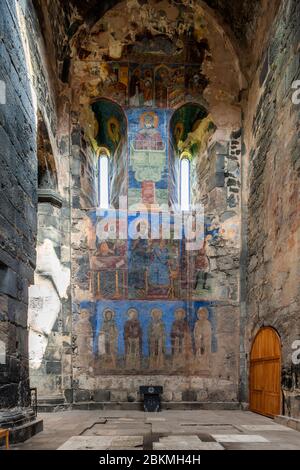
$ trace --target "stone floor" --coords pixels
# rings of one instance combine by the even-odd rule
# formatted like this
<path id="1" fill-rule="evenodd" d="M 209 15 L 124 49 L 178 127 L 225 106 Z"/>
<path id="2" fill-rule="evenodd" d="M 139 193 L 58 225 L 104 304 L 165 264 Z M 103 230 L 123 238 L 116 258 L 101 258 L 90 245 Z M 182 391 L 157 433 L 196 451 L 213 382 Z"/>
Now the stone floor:
<path id="1" fill-rule="evenodd" d="M 165 411 L 155 414 L 136 411 L 109 411 L 74 411 L 42 414 L 38 416 L 44 419 L 44 431 L 22 444 L 11 446 L 17 450 L 68 449 L 129 450 L 197 450 L 212 449 L 216 450 L 233 449 L 241 449 L 300 450 L 300 432 L 295 431 L 290 428 L 277 424 L 272 420 L 250 412 L 235 411 Z"/>

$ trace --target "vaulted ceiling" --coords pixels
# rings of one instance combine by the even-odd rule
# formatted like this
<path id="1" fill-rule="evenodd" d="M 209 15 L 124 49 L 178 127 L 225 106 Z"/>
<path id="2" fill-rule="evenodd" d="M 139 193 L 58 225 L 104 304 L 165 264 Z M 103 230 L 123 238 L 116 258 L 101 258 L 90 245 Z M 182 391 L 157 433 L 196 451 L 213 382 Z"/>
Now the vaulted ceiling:
<path id="1" fill-rule="evenodd" d="M 261 0 L 203 0 L 207 5 L 220 15 L 223 20 L 231 29 L 237 40 L 241 41 L 244 43 L 250 40 L 251 33 L 253 33 L 253 26 L 255 18 L 258 15 L 262 2 Z M 111 8 L 123 0 L 88 0 L 84 1 L 80 0 L 71 0 L 71 3 L 67 0 L 61 0 L 67 8 L 70 3 L 77 8 L 78 12 L 82 17 L 85 22 L 91 26 L 93 24 Z M 176 0 L 176 4 L 181 3 L 183 4 L 194 3 L 186 0 Z M 137 0 L 141 5 L 145 4 L 149 0 Z M 158 5 L 162 0 L 157 0 Z M 174 0 L 169 0 L 170 5 Z M 201 4 L 201 0 L 195 0 L 197 1 Z"/>
<path id="2" fill-rule="evenodd" d="M 78 37 L 77 46 L 82 43 L 82 39 L 87 36 L 94 26 L 106 13 L 125 0 L 53 0 L 49 3 L 42 0 L 32 0 L 38 15 L 47 50 L 52 54 L 53 65 L 58 72 L 58 76 L 63 82 L 68 80 L 69 67 L 72 55 L 71 48 L 73 37 Z M 127 0 L 127 5 L 142 6 L 151 3 L 157 9 L 165 8 L 174 5 L 188 8 L 197 5 L 204 6 L 212 14 L 228 36 L 235 49 L 241 63 L 241 69 L 247 69 L 251 55 L 253 40 L 257 32 L 258 20 L 269 5 L 275 8 L 282 0 Z"/>

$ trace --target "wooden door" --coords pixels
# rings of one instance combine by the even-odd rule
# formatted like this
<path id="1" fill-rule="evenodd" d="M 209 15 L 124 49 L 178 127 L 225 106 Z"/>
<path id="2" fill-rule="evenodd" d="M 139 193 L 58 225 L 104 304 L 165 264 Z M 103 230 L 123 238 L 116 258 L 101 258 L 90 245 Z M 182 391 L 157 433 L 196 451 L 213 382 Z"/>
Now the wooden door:
<path id="1" fill-rule="evenodd" d="M 254 340 L 251 351 L 250 362 L 250 410 L 270 417 L 280 414 L 281 406 L 281 345 L 279 336 L 273 328 L 265 327 L 259 331 Z"/>

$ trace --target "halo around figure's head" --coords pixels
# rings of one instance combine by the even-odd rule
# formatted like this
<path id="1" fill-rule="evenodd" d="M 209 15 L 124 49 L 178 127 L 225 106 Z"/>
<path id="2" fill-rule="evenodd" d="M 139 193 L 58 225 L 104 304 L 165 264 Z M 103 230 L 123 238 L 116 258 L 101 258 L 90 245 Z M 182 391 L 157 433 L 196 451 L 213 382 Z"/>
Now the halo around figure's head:
<path id="1" fill-rule="evenodd" d="M 103 318 L 108 321 L 112 320 L 115 315 L 115 312 L 110 308 L 106 308 L 105 310 L 104 308 L 103 314 Z"/>
<path id="2" fill-rule="evenodd" d="M 174 315 L 176 319 L 177 320 L 181 320 L 185 319 L 186 315 L 185 309 L 183 308 L 177 308 L 175 311 Z"/>
<path id="3" fill-rule="evenodd" d="M 200 307 L 197 312 L 197 316 L 199 320 L 208 320 L 209 313 L 208 312 L 207 308 L 203 307 Z"/>
<path id="4" fill-rule="evenodd" d="M 134 308 L 129 308 L 127 312 L 127 315 L 130 320 L 134 320 L 138 319 L 138 311 Z"/>
<path id="5" fill-rule="evenodd" d="M 90 314 L 90 311 L 86 308 L 82 308 L 80 312 L 80 318 L 89 318 Z"/>
<path id="6" fill-rule="evenodd" d="M 157 320 L 161 319 L 162 315 L 162 310 L 158 308 L 153 308 L 151 311 L 151 315 L 152 319 Z"/>
<path id="7" fill-rule="evenodd" d="M 155 112 L 153 112 L 149 111 L 142 114 L 140 118 L 140 127 L 143 128 L 147 127 L 147 123 L 150 123 L 151 121 L 151 127 L 157 128 L 159 123 L 159 118 Z"/>

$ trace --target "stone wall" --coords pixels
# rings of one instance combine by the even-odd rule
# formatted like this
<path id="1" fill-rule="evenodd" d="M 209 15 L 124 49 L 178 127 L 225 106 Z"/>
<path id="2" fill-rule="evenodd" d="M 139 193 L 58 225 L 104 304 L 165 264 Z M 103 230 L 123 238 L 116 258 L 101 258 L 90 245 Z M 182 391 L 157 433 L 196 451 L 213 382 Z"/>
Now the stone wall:
<path id="1" fill-rule="evenodd" d="M 241 115 L 239 101 L 240 81 L 239 72 L 227 67 L 235 55 L 230 48 L 224 47 L 212 19 L 199 11 L 205 30 L 197 39 L 193 33 L 193 9 L 187 8 L 185 28 L 191 33 L 180 32 L 180 16 L 176 8 L 164 5 L 164 15 L 151 3 L 143 7 L 142 18 L 149 35 L 157 22 L 166 35 L 151 35 L 151 55 L 145 45 L 149 43 L 143 31 L 128 45 L 130 21 L 125 24 L 123 6 L 107 14 L 94 27 L 92 36 L 85 39 L 85 51 L 80 50 L 73 63 L 72 76 L 73 97 L 71 118 L 72 128 L 72 228 L 73 386 L 75 402 L 139 402 L 139 386 L 148 382 L 164 386 L 164 401 L 239 401 L 239 287 Z M 177 202 L 179 156 L 184 149 L 190 155 L 193 203 L 201 205 L 205 213 L 204 246 L 189 253 L 185 240 L 167 240 L 161 245 L 161 222 L 156 226 L 157 235 L 154 240 L 133 240 L 126 230 L 125 240 L 101 239 L 101 228 L 107 221 L 110 232 L 125 223 L 129 227 L 141 220 L 147 225 L 147 210 L 152 210 L 157 218 L 167 215 L 174 219 L 178 208 L 169 206 L 170 202 Z M 109 150 L 112 182 L 117 180 L 126 204 L 116 214 L 119 222 L 115 224 L 113 210 L 105 211 L 95 206 L 97 159 L 102 146 Z M 125 2 L 124 6 L 140 25 L 137 10 Z M 182 37 L 178 51 L 170 37 Z M 107 41 L 111 30 L 118 30 L 117 39 Z M 155 222 L 150 222 L 149 232 L 155 228 Z M 119 54 L 118 60 L 108 58 Z"/>
<path id="2" fill-rule="evenodd" d="M 249 153 L 248 172 L 248 234 L 247 293 L 248 317 L 246 325 L 246 351 L 249 355 L 252 339 L 261 326 L 273 326 L 281 336 L 282 348 L 282 376 L 283 414 L 300 417 L 299 365 L 292 362 L 294 342 L 300 339 L 299 304 L 300 300 L 299 280 L 300 252 L 300 192 L 299 127 L 300 105 L 292 101 L 295 94 L 294 82 L 300 78 L 299 46 L 300 3 L 296 0 L 284 1 L 269 34 L 260 62 L 249 91 L 245 117 L 245 143 Z"/>
<path id="3" fill-rule="evenodd" d="M 34 98 L 29 75 L 28 53 L 19 21 L 19 11 L 16 2 L 3 0 L 0 5 L 0 26 L 1 34 L 0 51 L 0 80 L 4 82 L 6 90 L 5 98 L 0 105 L 0 157 L 1 175 L 0 218 L 0 335 L 2 346 L 2 355 L 0 367 L 0 407 L 24 406 L 28 404 L 29 377 L 28 372 L 28 346 L 27 325 L 28 287 L 33 281 L 36 254 L 35 250 L 37 217 L 36 213 L 37 201 L 37 164 L 35 146 L 36 135 Z"/>
<path id="4" fill-rule="evenodd" d="M 39 359 L 45 352 L 45 330 L 54 353 L 49 364 L 44 360 L 46 383 L 51 380 L 57 390 L 63 381 L 65 388 L 71 388 L 70 372 L 64 353 L 71 347 L 67 337 L 70 300 L 66 293 L 68 280 L 66 264 L 70 262 L 69 242 L 70 212 L 68 208 L 69 194 L 68 163 L 69 147 L 68 111 L 66 121 L 58 119 L 56 96 L 60 88 L 51 54 L 45 52 L 45 45 L 40 29 L 40 25 L 31 1 L 1 1 L 1 57 L 0 62 L 1 98 L 0 102 L 1 164 L 1 191 L 0 306 L 1 321 L 0 328 L 1 359 L 0 369 L 1 407 L 26 406 L 29 402 L 28 325 L 35 336 L 30 348 L 30 360 L 33 371 L 31 386 L 38 385 L 38 393 L 46 394 L 49 387 L 43 385 L 43 378 L 37 366 Z M 37 144 L 40 138 L 39 120 L 43 121 L 44 130 L 49 138 L 42 151 L 45 158 L 48 151 L 52 152 L 51 164 L 57 173 L 56 181 L 57 185 L 55 199 L 60 201 L 61 209 L 53 205 L 53 195 L 38 194 L 38 153 Z M 58 101 L 63 114 L 67 106 L 67 97 Z M 65 283 L 58 283 L 59 267 L 64 274 Z M 36 265 L 36 246 L 38 242 L 38 266 L 34 281 L 34 272 Z M 52 307 L 58 314 L 54 321 L 49 313 Z M 29 325 L 27 320 L 28 303 L 31 307 Z M 39 319 L 31 313 L 39 311 Z M 40 288 L 44 296 L 39 293 Z"/>

